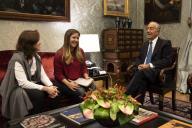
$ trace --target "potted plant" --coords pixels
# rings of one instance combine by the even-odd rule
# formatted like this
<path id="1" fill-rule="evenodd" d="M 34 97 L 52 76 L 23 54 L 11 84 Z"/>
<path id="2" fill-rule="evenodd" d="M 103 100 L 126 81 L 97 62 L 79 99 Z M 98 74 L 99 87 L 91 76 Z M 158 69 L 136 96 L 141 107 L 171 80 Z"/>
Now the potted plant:
<path id="1" fill-rule="evenodd" d="M 126 95 L 125 92 L 126 91 L 125 87 L 121 86 L 120 86 L 116 84 L 108 89 L 101 89 L 93 91 L 90 91 L 86 94 L 85 99 L 80 105 L 80 107 L 82 111 L 83 114 L 86 118 L 93 119 L 97 120 L 101 125 L 106 126 L 113 126 L 122 125 L 130 121 L 134 118 L 134 115 L 138 113 L 138 108 L 139 110 L 140 103 L 130 96 Z"/>

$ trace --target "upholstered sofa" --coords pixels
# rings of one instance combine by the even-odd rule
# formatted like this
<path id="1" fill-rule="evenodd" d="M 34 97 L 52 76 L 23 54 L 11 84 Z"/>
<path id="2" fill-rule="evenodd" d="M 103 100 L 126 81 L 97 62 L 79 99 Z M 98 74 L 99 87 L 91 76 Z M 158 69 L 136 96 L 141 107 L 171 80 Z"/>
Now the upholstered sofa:
<path id="1" fill-rule="evenodd" d="M 42 63 L 45 70 L 45 71 L 50 79 L 50 80 L 54 82 L 54 73 L 53 62 L 53 58 L 55 54 L 54 52 L 39 52 L 39 54 L 41 57 Z M 7 69 L 8 63 L 12 56 L 15 51 L 13 50 L 3 50 L 5 51 L 0 51 L 0 83 L 1 83 L 5 74 Z M 61 98 L 57 99 L 59 103 L 58 103 L 56 107 L 58 107 L 67 106 L 75 103 L 75 101 L 70 99 L 69 97 L 63 97 Z M 51 109 L 47 107 L 50 99 L 49 98 L 46 100 L 47 104 L 45 104 L 45 108 L 44 110 L 46 111 Z M 1 103 L 2 103 L 1 101 L 2 99 L 0 95 L 0 119 L 1 117 Z M 0 120 L 1 122 L 1 118 Z"/>

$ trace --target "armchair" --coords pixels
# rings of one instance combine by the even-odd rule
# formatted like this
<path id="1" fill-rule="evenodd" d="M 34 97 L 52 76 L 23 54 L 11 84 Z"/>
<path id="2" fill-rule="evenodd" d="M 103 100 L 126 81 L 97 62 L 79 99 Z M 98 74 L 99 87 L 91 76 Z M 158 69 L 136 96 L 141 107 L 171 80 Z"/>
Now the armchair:
<path id="1" fill-rule="evenodd" d="M 151 103 L 154 104 L 153 93 L 155 93 L 159 95 L 158 99 L 159 103 L 159 110 L 163 110 L 163 103 L 165 94 L 171 91 L 172 93 L 172 109 L 175 110 L 176 108 L 175 99 L 176 101 L 176 90 L 177 72 L 177 66 L 178 60 L 179 48 L 175 47 L 173 47 L 173 55 L 174 63 L 169 67 L 167 67 L 161 70 L 159 76 L 159 81 L 157 81 L 156 85 L 149 88 L 147 90 L 149 93 Z M 132 65 L 127 68 L 127 73 L 126 78 L 127 76 L 129 81 L 130 80 L 134 73 L 135 67 L 136 66 Z"/>
<path id="2" fill-rule="evenodd" d="M 188 76 L 187 81 L 188 91 L 189 89 L 188 93 L 189 91 L 189 99 L 191 103 L 191 111 L 190 109 L 191 119 L 192 117 L 192 74 L 191 72 Z"/>

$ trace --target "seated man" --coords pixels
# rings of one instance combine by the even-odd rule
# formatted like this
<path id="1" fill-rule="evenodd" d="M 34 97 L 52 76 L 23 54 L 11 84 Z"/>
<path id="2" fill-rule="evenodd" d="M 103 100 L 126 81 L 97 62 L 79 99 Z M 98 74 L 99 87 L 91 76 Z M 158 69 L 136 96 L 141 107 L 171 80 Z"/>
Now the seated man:
<path id="1" fill-rule="evenodd" d="M 158 80 L 158 78 L 160 70 L 172 64 L 172 50 L 171 41 L 169 40 L 165 40 L 160 38 L 159 35 L 160 30 L 160 26 L 157 22 L 153 22 L 153 21 L 149 23 L 147 27 L 147 37 L 148 41 L 146 41 L 140 51 L 140 55 L 139 56 L 136 60 L 134 64 L 137 67 L 135 72 L 132 78 L 127 86 L 127 90 L 126 94 L 130 95 L 137 98 L 136 99 L 140 102 L 143 103 L 145 95 L 146 89 L 151 87 L 149 86 L 153 85 L 150 83 L 153 83 Z"/>

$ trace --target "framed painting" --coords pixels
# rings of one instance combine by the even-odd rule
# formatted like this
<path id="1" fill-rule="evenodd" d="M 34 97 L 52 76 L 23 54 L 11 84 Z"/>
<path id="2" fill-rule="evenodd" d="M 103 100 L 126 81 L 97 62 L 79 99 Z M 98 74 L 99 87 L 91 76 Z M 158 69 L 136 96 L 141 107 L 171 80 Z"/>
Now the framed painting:
<path id="1" fill-rule="evenodd" d="M 0 0 L 0 18 L 3 19 L 26 20 L 43 21 L 70 21 L 70 0 Z"/>
<path id="2" fill-rule="evenodd" d="M 173 23 L 180 22 L 181 14 L 181 10 L 182 0 L 145 0 L 145 24 L 146 24 L 151 21 L 156 21 L 160 23 Z"/>
<path id="3" fill-rule="evenodd" d="M 103 3 L 104 7 L 104 15 L 107 16 L 116 16 L 127 17 L 128 15 L 128 0 L 106 0 L 102 1 L 105 3 Z"/>

